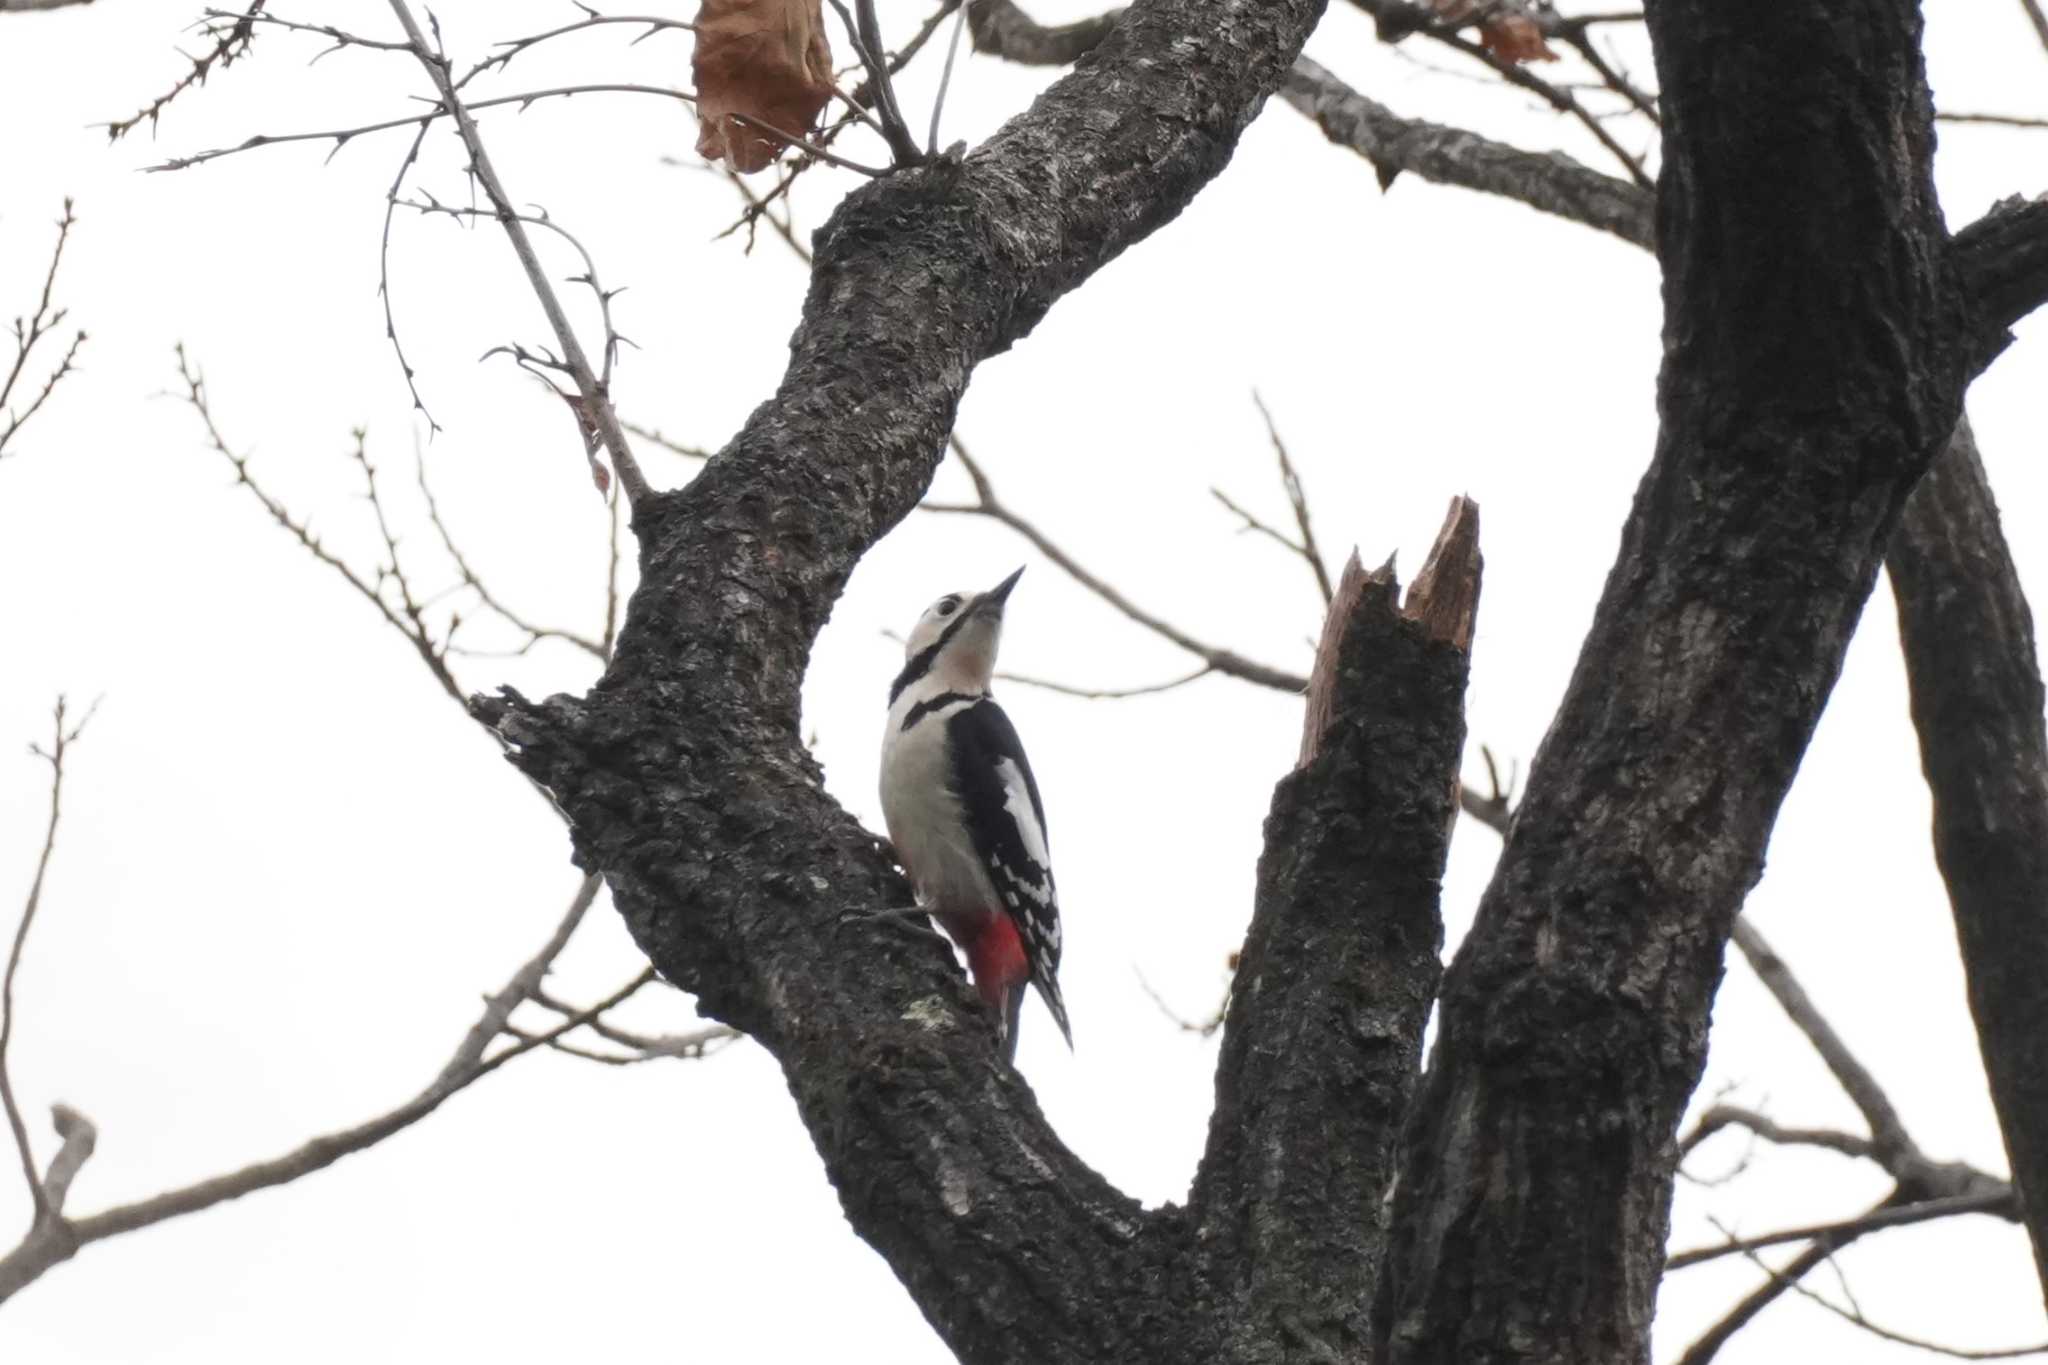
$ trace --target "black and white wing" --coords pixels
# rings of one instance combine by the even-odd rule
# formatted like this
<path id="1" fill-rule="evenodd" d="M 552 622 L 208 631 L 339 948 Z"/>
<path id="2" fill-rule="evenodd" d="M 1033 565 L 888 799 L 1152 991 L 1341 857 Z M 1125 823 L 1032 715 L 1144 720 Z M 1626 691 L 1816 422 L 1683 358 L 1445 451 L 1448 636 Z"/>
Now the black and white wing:
<path id="1" fill-rule="evenodd" d="M 998 703 L 985 696 L 947 718 L 954 770 L 953 783 L 973 845 L 1005 910 L 1017 926 L 1030 964 L 1031 978 L 1071 1046 L 1071 1034 L 1056 975 L 1061 953 L 1061 929 L 1043 808 L 1034 777 L 1015 728 Z"/>

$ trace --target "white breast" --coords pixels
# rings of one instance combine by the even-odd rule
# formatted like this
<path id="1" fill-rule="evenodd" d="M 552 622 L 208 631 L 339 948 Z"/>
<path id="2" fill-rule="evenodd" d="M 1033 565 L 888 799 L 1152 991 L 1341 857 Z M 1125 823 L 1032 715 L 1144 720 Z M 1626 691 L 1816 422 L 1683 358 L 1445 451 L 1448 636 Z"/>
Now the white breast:
<path id="1" fill-rule="evenodd" d="M 925 713 L 907 733 L 901 727 L 911 708 L 937 690 L 912 686 L 892 705 L 883 744 L 879 791 L 889 835 L 918 892 L 920 902 L 939 910 L 988 911 L 999 905 L 988 874 L 974 848 L 954 792 L 946 732 L 946 718 L 970 701 L 962 701 Z"/>

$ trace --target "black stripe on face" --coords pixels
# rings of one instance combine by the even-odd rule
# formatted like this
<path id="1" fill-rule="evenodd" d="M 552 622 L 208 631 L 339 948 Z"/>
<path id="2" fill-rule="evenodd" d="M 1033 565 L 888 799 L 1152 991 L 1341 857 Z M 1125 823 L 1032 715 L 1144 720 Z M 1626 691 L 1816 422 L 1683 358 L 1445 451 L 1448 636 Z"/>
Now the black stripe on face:
<path id="1" fill-rule="evenodd" d="M 900 728 L 900 732 L 907 732 L 924 717 L 955 703 L 975 702 L 984 694 L 973 694 L 954 691 L 949 691 L 914 704 L 908 712 Z"/>
<path id="2" fill-rule="evenodd" d="M 930 671 L 940 653 L 955 634 L 964 627 L 974 614 L 971 609 L 958 612 L 935 642 L 909 659 L 892 684 L 888 699 L 892 706 L 907 687 Z"/>

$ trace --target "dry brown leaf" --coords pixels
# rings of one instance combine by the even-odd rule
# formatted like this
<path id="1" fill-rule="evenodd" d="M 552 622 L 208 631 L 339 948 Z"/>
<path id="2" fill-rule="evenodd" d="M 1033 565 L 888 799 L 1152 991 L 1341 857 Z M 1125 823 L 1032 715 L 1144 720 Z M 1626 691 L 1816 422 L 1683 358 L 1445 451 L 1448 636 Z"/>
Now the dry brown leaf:
<path id="1" fill-rule="evenodd" d="M 773 163 L 785 141 L 759 126 L 770 125 L 796 137 L 810 133 L 831 94 L 831 55 L 818 0 L 700 0 L 692 65 L 700 129 L 696 151 L 708 160 L 725 160 L 737 172 L 755 172 Z"/>
<path id="2" fill-rule="evenodd" d="M 1547 44 L 1539 26 L 1533 18 L 1518 13 L 1498 16 L 1483 23 L 1480 29 L 1480 39 L 1483 46 L 1505 61 L 1519 63 L 1541 60 L 1556 60 L 1556 54 Z"/>
<path id="3" fill-rule="evenodd" d="M 1520 0 L 1429 0 L 1430 8 L 1451 25 L 1477 24 L 1481 45 L 1500 59 L 1514 63 L 1556 59 L 1556 53 L 1548 47 L 1538 22 Z"/>

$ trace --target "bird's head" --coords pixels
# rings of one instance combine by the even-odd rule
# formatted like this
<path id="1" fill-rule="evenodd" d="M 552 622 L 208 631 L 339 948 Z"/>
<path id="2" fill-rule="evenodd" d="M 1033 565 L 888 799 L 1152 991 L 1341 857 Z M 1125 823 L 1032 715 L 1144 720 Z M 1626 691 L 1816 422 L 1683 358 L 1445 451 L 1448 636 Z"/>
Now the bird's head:
<path id="1" fill-rule="evenodd" d="M 985 689 L 993 671 L 1007 598 L 1024 571 L 1021 567 L 996 586 L 980 594 L 948 593 L 926 609 L 909 636 L 906 647 L 907 672 L 936 673 L 954 687 Z"/>

